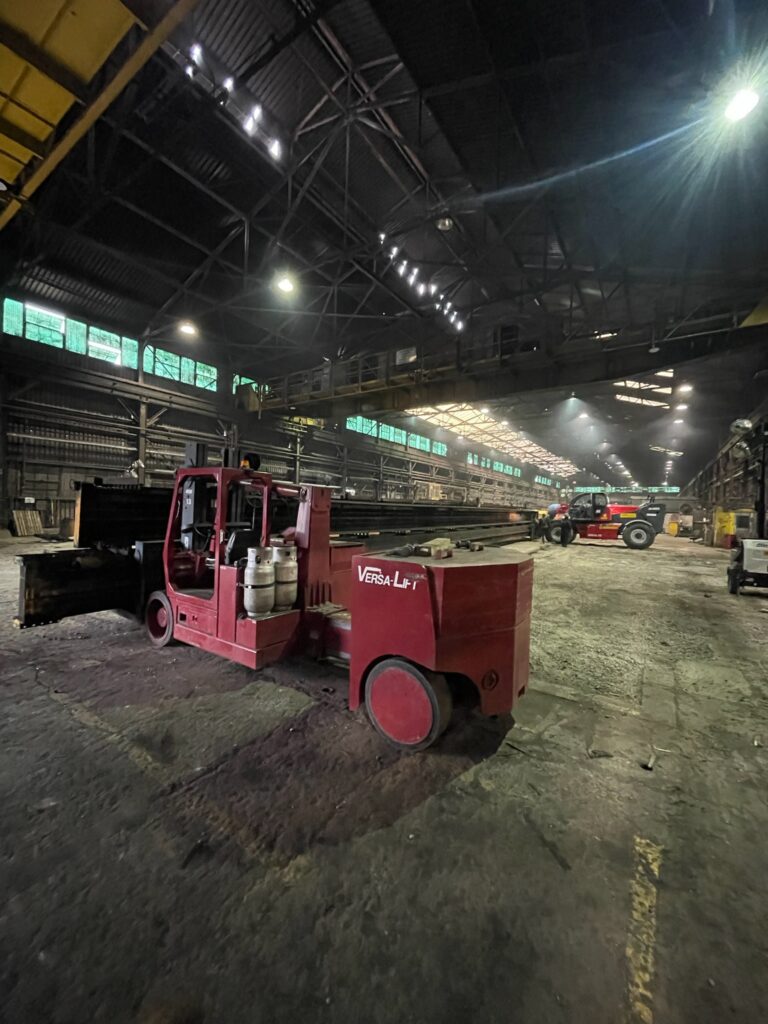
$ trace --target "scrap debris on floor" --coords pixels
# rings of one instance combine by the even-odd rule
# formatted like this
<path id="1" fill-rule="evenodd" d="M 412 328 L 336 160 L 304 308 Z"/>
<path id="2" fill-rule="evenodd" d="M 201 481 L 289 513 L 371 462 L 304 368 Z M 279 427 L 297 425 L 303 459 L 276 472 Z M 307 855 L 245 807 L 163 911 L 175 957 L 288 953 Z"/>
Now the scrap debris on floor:
<path id="1" fill-rule="evenodd" d="M 415 756 L 391 750 L 359 714 L 346 710 L 346 679 L 339 669 L 307 662 L 284 663 L 258 674 L 186 646 L 150 649 L 139 625 L 106 612 L 21 632 L 12 629 L 18 578 L 13 556 L 41 542 L 15 540 L 0 547 L 0 625 L 3 926 L 0 936 L 0 1017 L 10 1022 L 277 1022 L 301 1019 L 338 1022 L 553 1021 L 710 1022 L 768 1020 L 763 892 L 768 860 L 765 852 L 768 641 L 763 614 L 768 597 L 757 591 L 735 599 L 725 591 L 725 553 L 661 536 L 649 551 L 585 544 L 536 550 L 531 685 L 512 723 L 483 720 L 463 708 L 438 746 Z"/>

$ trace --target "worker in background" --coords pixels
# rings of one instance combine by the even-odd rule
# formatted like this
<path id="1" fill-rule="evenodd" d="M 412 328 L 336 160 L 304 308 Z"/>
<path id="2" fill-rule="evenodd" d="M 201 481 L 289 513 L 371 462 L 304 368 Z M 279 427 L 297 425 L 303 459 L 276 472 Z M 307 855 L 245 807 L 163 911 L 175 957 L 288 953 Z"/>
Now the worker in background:
<path id="1" fill-rule="evenodd" d="M 548 533 L 550 522 L 549 516 L 547 511 L 538 511 L 534 524 L 533 539 L 539 539 L 542 545 L 546 544 L 548 539 Z"/>
<path id="2" fill-rule="evenodd" d="M 567 547 L 573 536 L 573 532 L 574 528 L 567 512 L 559 522 L 561 523 L 560 540 L 560 546 Z"/>

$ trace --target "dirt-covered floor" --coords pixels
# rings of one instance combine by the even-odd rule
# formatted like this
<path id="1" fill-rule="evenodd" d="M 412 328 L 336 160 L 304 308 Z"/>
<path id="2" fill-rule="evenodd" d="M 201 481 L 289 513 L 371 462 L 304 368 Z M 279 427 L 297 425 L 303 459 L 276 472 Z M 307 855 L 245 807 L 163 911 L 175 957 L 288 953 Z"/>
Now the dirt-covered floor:
<path id="1" fill-rule="evenodd" d="M 337 669 L 292 663 L 258 675 L 185 646 L 151 650 L 138 626 L 110 612 L 18 633 L 13 627 L 19 550 L 41 550 L 39 541 L 0 544 L 0 1020 L 5 1024 L 278 1024 L 302 1021 L 359 1024 L 548 1024 L 713 1024 L 768 1021 L 768 757 L 768 593 L 729 597 L 725 585 L 726 554 L 662 537 L 646 553 L 596 544 L 536 550 L 531 684 L 511 731 L 467 715 L 455 722 L 438 748 L 418 756 L 397 756 L 345 702 L 345 679 Z"/>

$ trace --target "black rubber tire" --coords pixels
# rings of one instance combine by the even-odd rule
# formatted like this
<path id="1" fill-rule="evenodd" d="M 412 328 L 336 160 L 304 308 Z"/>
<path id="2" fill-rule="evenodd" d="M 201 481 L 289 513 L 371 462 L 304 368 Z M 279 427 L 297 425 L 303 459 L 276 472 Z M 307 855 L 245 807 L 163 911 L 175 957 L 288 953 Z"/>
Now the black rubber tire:
<path id="1" fill-rule="evenodd" d="M 569 544 L 573 543 L 579 536 L 578 532 L 574 526 L 572 525 L 571 535 L 569 540 Z"/>
<path id="2" fill-rule="evenodd" d="M 384 659 L 375 665 L 368 675 L 365 685 L 365 707 L 370 721 L 376 731 L 391 745 L 398 749 L 406 751 L 421 751 L 432 745 L 448 727 L 453 711 L 453 700 L 449 685 L 444 675 L 426 670 L 402 658 L 391 657 Z M 421 685 L 428 697 L 433 709 L 433 722 L 428 734 L 418 743 L 408 743 L 399 741 L 387 732 L 378 721 L 371 704 L 372 685 L 378 676 L 393 668 L 405 671 Z"/>
<path id="3" fill-rule="evenodd" d="M 727 574 L 728 586 L 728 590 L 729 594 L 737 596 L 740 594 L 740 572 L 736 566 L 734 566 L 728 570 Z"/>
<path id="4" fill-rule="evenodd" d="M 562 523 L 560 522 L 556 522 L 549 525 L 547 529 L 547 540 L 554 544 L 560 544 L 561 539 Z"/>
<path id="5" fill-rule="evenodd" d="M 650 524 L 637 520 L 628 523 L 624 528 L 621 536 L 626 546 L 634 550 L 641 550 L 646 549 L 652 545 L 655 539 L 656 534 Z"/>
<path id="6" fill-rule="evenodd" d="M 173 610 L 166 591 L 156 591 L 149 595 L 145 611 L 145 625 L 150 643 L 157 648 L 165 647 L 173 641 Z"/>

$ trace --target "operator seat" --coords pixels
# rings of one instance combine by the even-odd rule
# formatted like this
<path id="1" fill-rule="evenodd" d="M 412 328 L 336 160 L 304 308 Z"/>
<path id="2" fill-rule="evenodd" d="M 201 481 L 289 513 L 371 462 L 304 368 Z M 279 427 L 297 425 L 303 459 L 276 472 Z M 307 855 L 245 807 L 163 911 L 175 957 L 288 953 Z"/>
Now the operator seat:
<path id="1" fill-rule="evenodd" d="M 258 531 L 251 529 L 237 529 L 232 531 L 226 544 L 224 562 L 225 565 L 235 565 L 242 558 L 246 558 L 247 554 L 248 548 L 256 547 L 260 546 L 261 537 Z"/>

